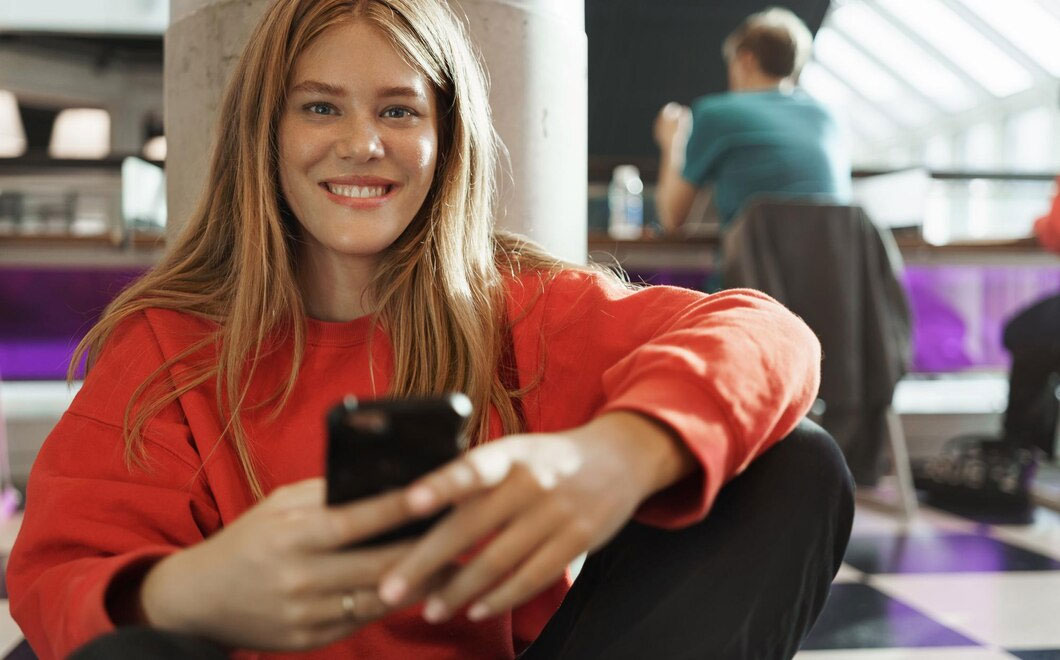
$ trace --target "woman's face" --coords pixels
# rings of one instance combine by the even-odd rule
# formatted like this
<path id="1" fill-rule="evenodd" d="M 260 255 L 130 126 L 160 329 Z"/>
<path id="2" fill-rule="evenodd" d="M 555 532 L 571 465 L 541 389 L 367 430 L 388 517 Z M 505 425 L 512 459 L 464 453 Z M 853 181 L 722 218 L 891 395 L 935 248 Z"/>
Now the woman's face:
<path id="1" fill-rule="evenodd" d="M 379 254 L 394 242 L 421 208 L 433 179 L 437 155 L 436 100 L 426 77 L 407 65 L 380 30 L 362 21 L 333 26 L 324 32 L 296 59 L 289 84 L 288 99 L 279 124 L 278 134 L 280 183 L 285 199 L 301 225 L 308 259 L 319 261 L 333 260 L 374 265 Z"/>

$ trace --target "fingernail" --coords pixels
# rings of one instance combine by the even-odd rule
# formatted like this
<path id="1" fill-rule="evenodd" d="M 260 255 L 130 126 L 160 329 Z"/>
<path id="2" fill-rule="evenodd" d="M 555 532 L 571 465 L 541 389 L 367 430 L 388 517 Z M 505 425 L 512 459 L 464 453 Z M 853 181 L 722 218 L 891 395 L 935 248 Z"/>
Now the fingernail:
<path id="1" fill-rule="evenodd" d="M 476 603 L 468 610 L 467 615 L 468 619 L 472 621 L 477 621 L 485 618 L 490 615 L 489 607 L 483 603 Z"/>
<path id="2" fill-rule="evenodd" d="M 379 591 L 380 598 L 386 603 L 390 605 L 395 605 L 402 600 L 407 590 L 407 585 L 403 579 L 399 577 L 392 577 L 385 580 L 381 585 Z"/>
<path id="3" fill-rule="evenodd" d="M 434 496 L 431 490 L 424 486 L 419 486 L 410 490 L 407 495 L 407 500 L 410 507 L 415 511 L 423 511 L 431 508 L 434 503 Z"/>
<path id="4" fill-rule="evenodd" d="M 445 604 L 440 598 L 432 597 L 426 603 L 423 614 L 425 620 L 430 623 L 436 623 L 440 622 L 446 618 L 448 613 L 448 609 Z"/>

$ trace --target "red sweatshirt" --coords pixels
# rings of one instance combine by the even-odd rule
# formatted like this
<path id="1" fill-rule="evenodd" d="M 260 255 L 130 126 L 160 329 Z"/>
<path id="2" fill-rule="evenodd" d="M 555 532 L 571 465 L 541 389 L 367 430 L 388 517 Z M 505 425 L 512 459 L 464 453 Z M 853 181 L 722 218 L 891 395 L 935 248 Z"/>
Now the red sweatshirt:
<path id="1" fill-rule="evenodd" d="M 647 501 L 636 515 L 642 522 L 668 527 L 686 526 L 705 516 L 720 488 L 759 454 L 790 431 L 809 408 L 818 388 L 820 351 L 816 338 L 798 318 L 764 295 L 753 291 L 729 291 L 711 296 L 671 287 L 653 287 L 631 292 L 597 275 L 567 271 L 546 282 L 527 274 L 509 285 L 509 318 L 519 319 L 512 334 L 522 384 L 541 376 L 540 384 L 523 398 L 529 430 L 543 432 L 574 428 L 607 411 L 626 410 L 645 414 L 673 427 L 701 463 L 702 470 Z M 175 311 L 149 310 L 119 326 L 70 407 L 43 445 L 30 476 L 24 522 L 7 567 L 11 612 L 37 654 L 44 659 L 63 657 L 76 647 L 113 628 L 103 599 L 116 577 L 204 539 L 254 505 L 234 451 L 218 441 L 224 424 L 216 409 L 213 381 L 180 397 L 151 423 L 145 436 L 150 472 L 123 464 L 122 419 L 132 392 L 157 366 L 212 329 L 208 323 Z M 247 413 L 244 424 L 269 488 L 323 474 L 326 410 L 348 393 L 366 398 L 386 392 L 392 362 L 389 342 L 382 330 L 368 343 L 369 318 L 343 323 L 310 322 L 305 360 L 294 392 L 279 420 L 270 419 L 267 410 Z M 310 658 L 511 658 L 541 631 L 569 586 L 563 580 L 515 611 L 477 624 L 459 616 L 439 626 L 424 623 L 415 607 L 371 624 L 344 641 L 298 656 Z M 267 393 L 284 374 L 282 357 L 266 358 L 257 371 L 251 395 Z M 368 370 L 370 349 L 375 363 L 375 390 Z M 501 427 L 493 414 L 493 438 Z"/>
<path id="2" fill-rule="evenodd" d="M 1050 251 L 1060 253 L 1060 176 L 1057 180 L 1058 189 L 1052 203 L 1049 213 L 1037 219 L 1034 225 L 1034 231 L 1041 245 Z"/>

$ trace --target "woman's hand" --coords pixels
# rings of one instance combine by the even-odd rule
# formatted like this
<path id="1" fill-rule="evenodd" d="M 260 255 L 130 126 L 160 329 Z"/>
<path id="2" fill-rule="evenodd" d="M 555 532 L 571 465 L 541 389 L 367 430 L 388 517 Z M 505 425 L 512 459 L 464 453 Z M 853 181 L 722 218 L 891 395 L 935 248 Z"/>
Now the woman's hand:
<path id="1" fill-rule="evenodd" d="M 272 650 L 301 650 L 321 646 L 349 635 L 365 624 L 411 601 L 416 593 L 387 605 L 376 596 L 380 576 L 409 551 L 410 543 L 353 550 L 343 548 L 411 519 L 401 490 L 340 507 L 325 507 L 324 480 L 317 478 L 282 487 L 209 539 L 159 562 L 146 576 L 139 592 L 143 615 L 151 626 L 194 633 L 232 647 Z"/>
<path id="2" fill-rule="evenodd" d="M 570 432 L 512 436 L 478 447 L 462 458 L 416 482 L 405 491 L 409 508 L 423 516 L 455 503 L 454 511 L 438 524 L 386 573 L 379 593 L 384 602 L 395 604 L 424 589 L 424 582 L 486 537 L 496 535 L 487 545 L 427 600 L 424 616 L 430 622 L 441 622 L 478 596 L 467 616 L 475 621 L 508 610 L 536 594 L 556 580 L 576 556 L 604 545 L 630 518 L 643 499 L 687 474 L 694 464 L 690 453 L 663 427 L 635 413 L 614 412 Z"/>

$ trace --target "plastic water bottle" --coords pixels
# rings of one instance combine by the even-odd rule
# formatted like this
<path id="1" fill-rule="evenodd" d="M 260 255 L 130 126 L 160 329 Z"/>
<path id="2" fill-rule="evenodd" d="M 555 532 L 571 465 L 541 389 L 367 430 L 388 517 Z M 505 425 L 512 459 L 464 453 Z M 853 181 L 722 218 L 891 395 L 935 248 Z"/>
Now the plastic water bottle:
<path id="1" fill-rule="evenodd" d="M 642 234 L 644 221 L 643 216 L 643 184 L 640 178 L 638 169 L 635 165 L 625 164 L 616 166 L 608 190 L 609 222 L 608 231 L 610 236 L 617 239 L 638 239 Z"/>

